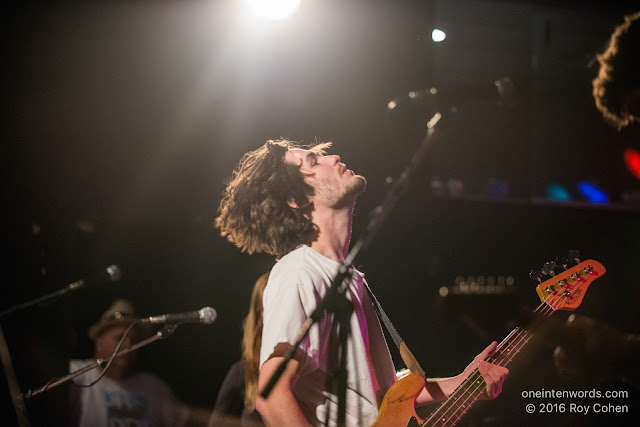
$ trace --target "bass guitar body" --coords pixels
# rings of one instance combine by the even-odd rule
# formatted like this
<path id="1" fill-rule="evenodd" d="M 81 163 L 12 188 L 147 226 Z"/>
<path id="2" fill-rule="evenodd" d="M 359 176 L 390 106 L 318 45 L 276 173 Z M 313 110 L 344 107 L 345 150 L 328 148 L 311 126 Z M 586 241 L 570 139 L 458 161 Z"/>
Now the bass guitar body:
<path id="1" fill-rule="evenodd" d="M 425 380 L 419 374 L 410 374 L 396 381 L 387 392 L 381 404 L 377 418 L 372 427 L 420 426 L 419 418 L 415 411 L 415 400 L 425 386 Z"/>

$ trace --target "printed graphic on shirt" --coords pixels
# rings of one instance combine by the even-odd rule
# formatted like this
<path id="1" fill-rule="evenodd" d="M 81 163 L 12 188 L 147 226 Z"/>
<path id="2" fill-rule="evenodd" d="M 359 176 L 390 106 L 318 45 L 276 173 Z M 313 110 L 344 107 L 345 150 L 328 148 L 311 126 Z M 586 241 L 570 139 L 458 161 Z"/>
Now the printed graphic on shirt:
<path id="1" fill-rule="evenodd" d="M 147 427 L 150 425 L 149 420 L 149 410 L 146 398 L 139 394 L 120 391 L 104 392 L 105 404 L 107 411 L 107 425 L 110 427 Z"/>

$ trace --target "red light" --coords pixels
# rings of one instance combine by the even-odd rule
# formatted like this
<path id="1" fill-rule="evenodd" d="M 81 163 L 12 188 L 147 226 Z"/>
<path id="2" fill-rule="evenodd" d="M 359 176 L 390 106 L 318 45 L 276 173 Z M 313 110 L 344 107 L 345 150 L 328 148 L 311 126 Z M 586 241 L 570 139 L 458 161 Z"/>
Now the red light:
<path id="1" fill-rule="evenodd" d="M 633 173 L 636 178 L 640 179 L 640 152 L 631 148 L 627 148 L 624 153 L 624 160 L 628 169 Z"/>

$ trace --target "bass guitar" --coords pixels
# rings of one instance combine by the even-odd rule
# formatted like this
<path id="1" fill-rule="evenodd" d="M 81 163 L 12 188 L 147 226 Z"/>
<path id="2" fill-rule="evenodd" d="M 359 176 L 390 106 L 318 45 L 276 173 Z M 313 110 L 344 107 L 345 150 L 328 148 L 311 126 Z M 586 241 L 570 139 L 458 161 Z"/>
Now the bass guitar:
<path id="1" fill-rule="evenodd" d="M 415 412 L 415 400 L 425 386 L 425 381 L 422 376 L 412 373 L 399 380 L 387 391 L 380 407 L 378 416 L 372 427 L 425 426 L 454 426 L 486 390 L 486 386 L 480 372 L 476 368 L 460 386 L 425 419 L 420 419 Z M 597 261 L 587 260 L 556 275 L 552 270 L 546 273 L 553 276 L 539 285 L 536 290 L 542 302 L 534 311 L 538 316 L 547 317 L 558 310 L 575 310 L 581 303 L 591 283 L 606 272 L 605 267 Z M 523 348 L 531 338 L 531 332 L 517 326 L 498 346 L 495 352 L 486 361 L 501 366 L 506 366 Z"/>

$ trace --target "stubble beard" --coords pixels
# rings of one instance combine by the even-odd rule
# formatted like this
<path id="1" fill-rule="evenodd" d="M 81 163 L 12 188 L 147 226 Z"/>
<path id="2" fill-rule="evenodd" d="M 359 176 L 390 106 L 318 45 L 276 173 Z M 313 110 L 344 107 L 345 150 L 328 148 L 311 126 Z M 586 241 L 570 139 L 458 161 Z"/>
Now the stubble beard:
<path id="1" fill-rule="evenodd" d="M 367 181 L 363 176 L 359 175 L 354 176 L 355 179 L 347 185 L 346 189 L 342 197 L 335 203 L 334 207 L 339 208 L 344 207 L 349 205 L 353 206 L 358 196 L 364 192 L 366 188 Z"/>
<path id="2" fill-rule="evenodd" d="M 356 178 L 347 188 L 347 195 L 353 195 L 357 196 L 361 194 L 365 191 L 367 183 L 366 179 L 361 175 L 355 175 L 354 178 Z"/>

